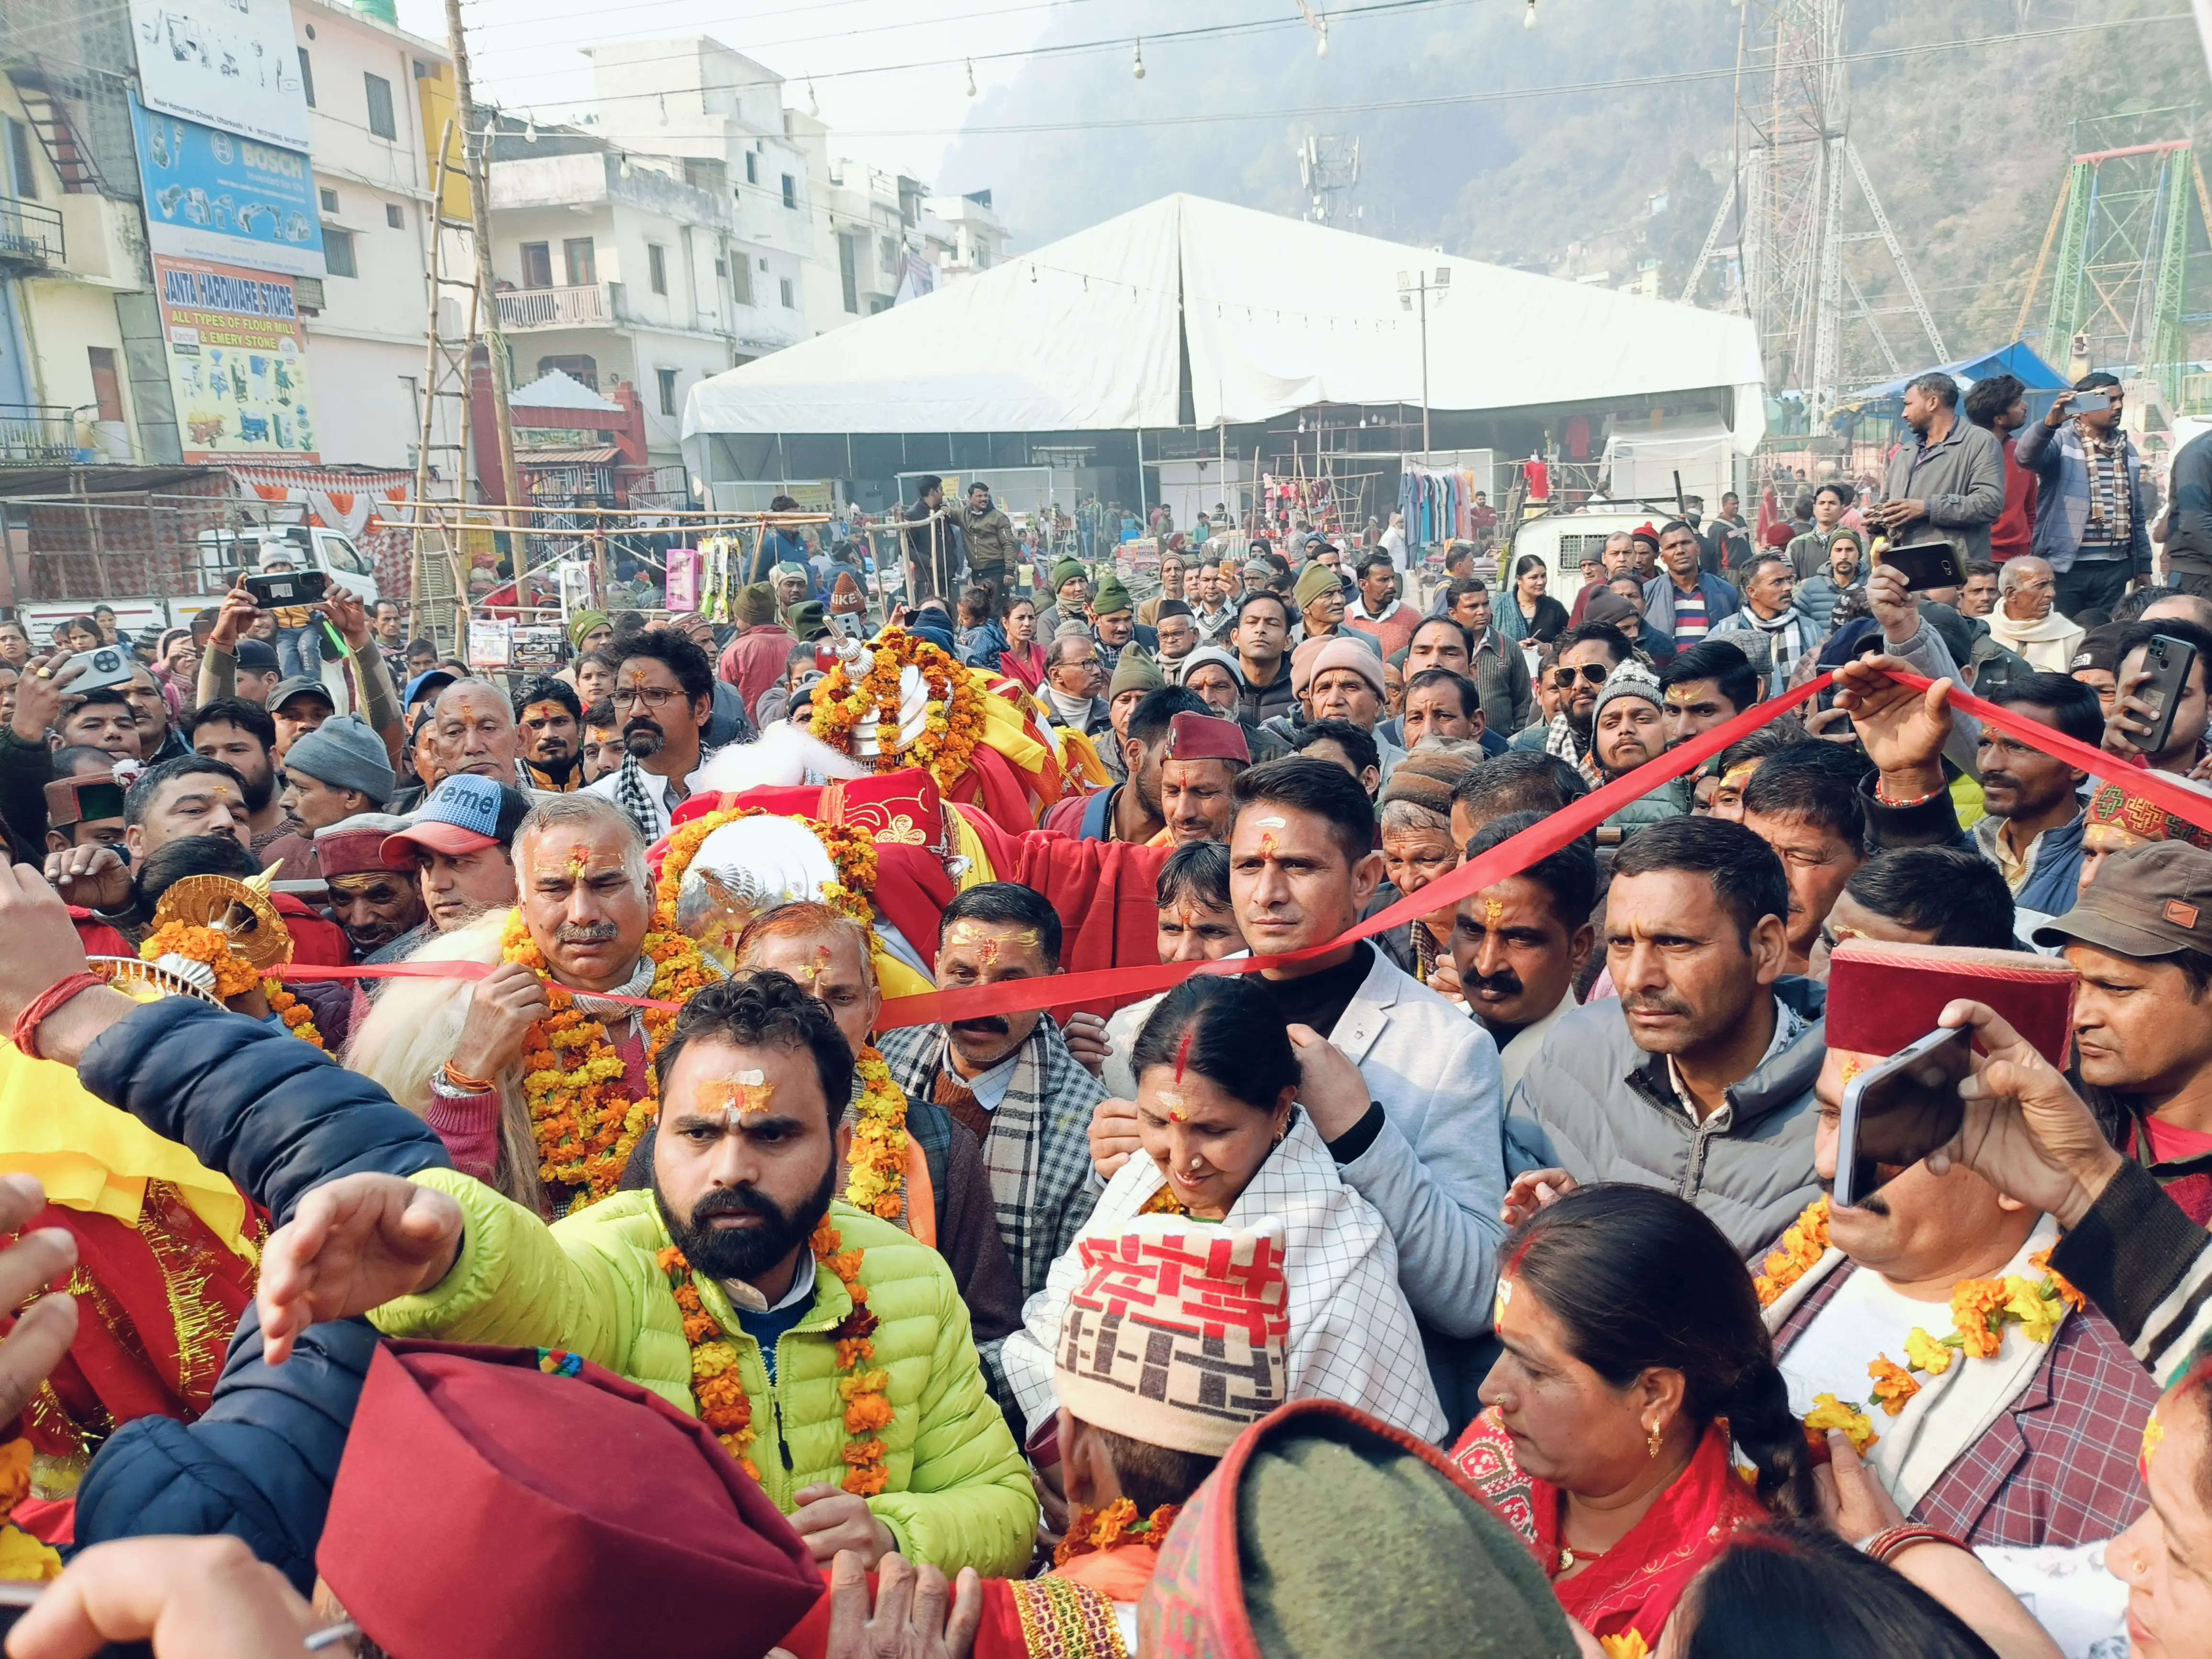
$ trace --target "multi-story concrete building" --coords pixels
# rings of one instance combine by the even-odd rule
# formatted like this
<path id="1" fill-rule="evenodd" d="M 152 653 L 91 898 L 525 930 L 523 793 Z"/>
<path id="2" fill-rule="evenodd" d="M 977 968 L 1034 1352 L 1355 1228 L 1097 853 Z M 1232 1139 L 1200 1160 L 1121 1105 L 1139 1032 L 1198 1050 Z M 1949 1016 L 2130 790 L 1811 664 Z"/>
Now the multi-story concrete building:
<path id="1" fill-rule="evenodd" d="M 312 124 L 312 163 L 321 220 L 325 276 L 301 283 L 320 453 L 325 465 L 411 467 L 419 435 L 429 301 L 427 271 L 436 139 L 424 136 L 425 110 L 442 108 L 442 100 L 420 97 L 418 82 L 453 86 L 452 60 L 442 45 L 407 33 L 373 13 L 325 0 L 292 0 L 292 16 Z"/>
<path id="2" fill-rule="evenodd" d="M 648 452 L 656 465 L 679 464 L 678 427 L 684 397 L 696 381 L 799 338 L 799 259 L 738 239 L 727 194 L 696 179 L 705 170 L 678 159 L 630 155 L 597 136 L 568 131 L 540 131 L 532 139 L 505 130 L 495 136 L 490 174 L 494 270 L 499 313 L 520 383 L 556 369 L 605 394 L 623 381 L 634 385 L 646 416 Z"/>
<path id="3" fill-rule="evenodd" d="M 128 15 L 124 7 L 95 7 L 69 15 L 31 0 L 0 0 L 0 462 L 92 460 L 175 462 L 179 452 L 151 283 L 126 96 L 134 70 Z"/>

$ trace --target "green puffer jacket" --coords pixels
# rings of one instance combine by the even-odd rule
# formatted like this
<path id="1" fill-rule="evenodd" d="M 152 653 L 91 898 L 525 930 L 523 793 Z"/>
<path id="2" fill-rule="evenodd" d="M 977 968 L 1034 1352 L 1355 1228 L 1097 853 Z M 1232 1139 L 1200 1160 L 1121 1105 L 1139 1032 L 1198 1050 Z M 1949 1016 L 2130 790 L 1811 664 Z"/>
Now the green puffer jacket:
<path id="1" fill-rule="evenodd" d="M 839 1201 L 830 1212 L 846 1249 L 864 1251 L 860 1277 L 878 1319 L 873 1365 L 890 1370 L 889 1489 L 868 1501 L 909 1558 L 951 1572 L 972 1565 L 985 1576 L 1018 1576 L 1030 1561 L 1039 1509 L 1021 1455 L 1000 1413 L 987 1395 L 965 1308 L 943 1258 L 892 1224 L 866 1216 Z M 370 1316 L 386 1335 L 569 1350 L 693 1412 L 689 1345 L 657 1254 L 671 1243 L 651 1191 L 617 1194 L 548 1228 L 538 1217 L 453 1170 L 428 1170 L 412 1178 L 453 1195 L 465 1212 L 465 1239 L 452 1272 L 432 1291 L 386 1304 Z M 810 1484 L 842 1482 L 845 1440 L 832 1329 L 853 1310 L 849 1294 L 833 1273 L 818 1272 L 811 1310 L 777 1345 L 777 1382 L 770 1386 L 757 1342 L 743 1332 L 719 1284 L 696 1278 L 702 1302 L 736 1346 L 758 1435 L 750 1452 L 768 1495 L 787 1514 L 797 1507 L 792 1494 Z"/>

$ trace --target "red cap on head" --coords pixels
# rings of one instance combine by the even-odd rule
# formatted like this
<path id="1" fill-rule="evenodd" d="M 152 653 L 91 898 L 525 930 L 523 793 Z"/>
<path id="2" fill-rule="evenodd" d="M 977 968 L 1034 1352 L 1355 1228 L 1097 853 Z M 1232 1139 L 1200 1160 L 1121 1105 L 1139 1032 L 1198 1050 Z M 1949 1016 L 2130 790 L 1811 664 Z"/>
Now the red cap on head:
<path id="1" fill-rule="evenodd" d="M 1238 722 L 1210 714 L 1184 711 L 1171 717 L 1165 758 L 1178 760 L 1218 759 L 1241 765 L 1251 764 L 1249 745 Z"/>
<path id="2" fill-rule="evenodd" d="M 652 1653 L 659 1659 L 760 1659 L 808 1610 L 822 1592 L 822 1577 L 791 1526 L 702 1423 L 649 1392 L 568 1354 L 403 1341 L 378 1349 L 363 1386 L 316 1556 L 319 1575 L 372 1642 L 410 1659 L 471 1659 L 493 1652 L 531 1653 L 537 1659 L 602 1659 L 610 1653 Z"/>

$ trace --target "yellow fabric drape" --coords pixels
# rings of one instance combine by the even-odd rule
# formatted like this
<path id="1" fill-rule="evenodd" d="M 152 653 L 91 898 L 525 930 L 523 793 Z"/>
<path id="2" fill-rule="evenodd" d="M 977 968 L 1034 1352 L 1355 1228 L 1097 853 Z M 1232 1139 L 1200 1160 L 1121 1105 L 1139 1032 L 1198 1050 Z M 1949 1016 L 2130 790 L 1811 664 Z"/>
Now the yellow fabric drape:
<path id="1" fill-rule="evenodd" d="M 148 1181 L 171 1182 L 188 1206 L 228 1248 L 248 1261 L 257 1261 L 258 1254 L 246 1231 L 246 1202 L 227 1178 L 207 1169 L 183 1146 L 159 1136 L 132 1116 L 102 1102 L 85 1090 L 72 1067 L 27 1056 L 0 1040 L 0 1174 L 22 1172 L 39 1178 L 51 1203 L 137 1224 Z"/>

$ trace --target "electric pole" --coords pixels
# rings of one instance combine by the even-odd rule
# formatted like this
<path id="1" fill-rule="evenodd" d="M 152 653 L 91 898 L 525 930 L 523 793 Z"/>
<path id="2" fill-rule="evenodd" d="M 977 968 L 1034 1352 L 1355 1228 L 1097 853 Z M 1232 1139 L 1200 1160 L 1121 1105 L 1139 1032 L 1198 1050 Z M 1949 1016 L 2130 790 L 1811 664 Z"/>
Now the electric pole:
<path id="1" fill-rule="evenodd" d="M 526 522 L 519 526 L 515 515 L 524 506 L 515 464 L 509 365 L 497 307 L 490 248 L 491 236 L 489 203 L 489 137 L 474 100 L 470 64 L 459 0 L 445 0 L 449 45 L 455 65 L 457 106 L 461 124 L 471 208 L 478 300 L 477 311 L 487 349 L 509 553 L 519 599 L 526 564 Z"/>
<path id="2" fill-rule="evenodd" d="M 1397 273 L 1401 308 L 1417 310 L 1419 320 L 1423 452 L 1424 464 L 1431 450 L 1429 386 L 1429 356 L 1426 328 L 1427 297 L 1433 292 L 1440 307 L 1448 296 L 1451 273 L 1448 267 L 1437 267 L 1432 276 L 1426 270 Z"/>

